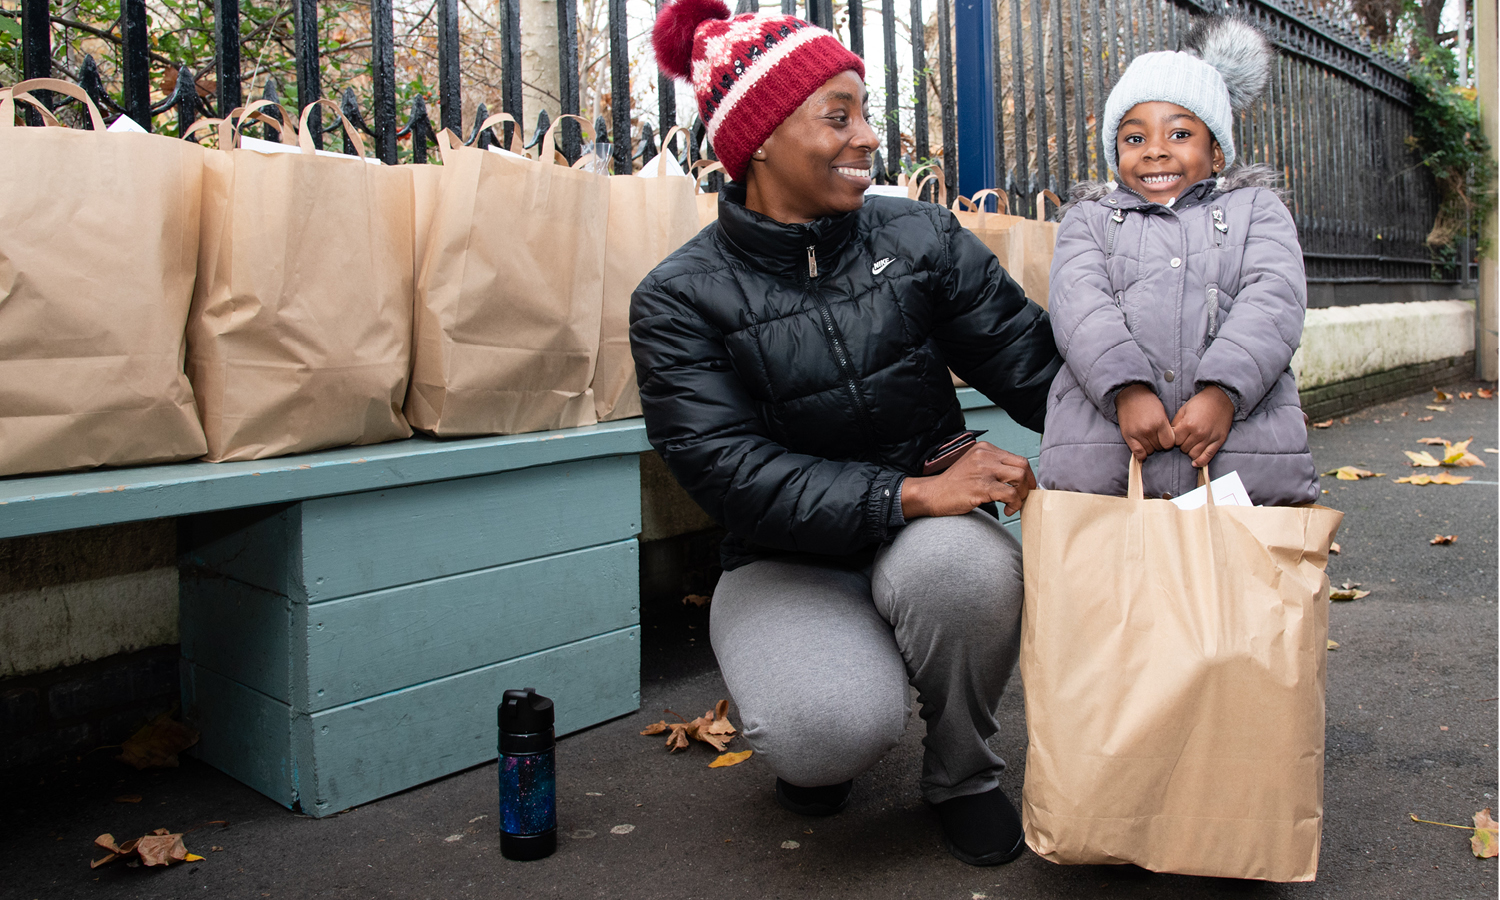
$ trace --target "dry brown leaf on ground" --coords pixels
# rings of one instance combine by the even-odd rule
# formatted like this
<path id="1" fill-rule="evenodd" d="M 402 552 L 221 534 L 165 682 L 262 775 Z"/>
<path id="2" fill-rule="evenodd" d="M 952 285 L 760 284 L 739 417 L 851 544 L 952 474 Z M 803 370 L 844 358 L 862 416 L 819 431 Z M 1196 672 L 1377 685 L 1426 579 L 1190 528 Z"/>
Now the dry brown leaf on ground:
<path id="1" fill-rule="evenodd" d="M 1428 415 L 1430 416 L 1420 417 L 1416 421 L 1423 422 L 1427 422 L 1432 421 L 1435 417 Z"/>
<path id="2" fill-rule="evenodd" d="M 1498 848 L 1497 833 L 1500 833 L 1500 827 L 1491 816 L 1491 810 L 1487 807 L 1474 814 L 1470 843 L 1473 854 L 1479 858 L 1491 858 L 1496 856 Z M 1470 826 L 1421 819 L 1414 814 L 1408 814 L 1412 822 L 1433 825 L 1463 830 L 1471 830 Z"/>
<path id="3" fill-rule="evenodd" d="M 1432 545 L 1452 545 L 1456 540 L 1456 535 L 1446 535 L 1436 534 L 1428 543 Z"/>
<path id="4" fill-rule="evenodd" d="M 1384 473 L 1378 473 L 1352 465 L 1347 465 L 1322 474 L 1336 476 L 1338 480 L 1355 481 L 1369 477 L 1383 477 Z"/>
<path id="5" fill-rule="evenodd" d="M 1341 646 L 1338 642 L 1331 639 L 1327 639 L 1327 650 L 1332 651 L 1336 650 Z"/>
<path id="6" fill-rule="evenodd" d="M 1493 399 L 1494 393 L 1492 389 L 1482 388 L 1476 392 L 1480 398 L 1488 400 L 1489 399 Z"/>
<path id="7" fill-rule="evenodd" d="M 1311 428 L 1322 429 L 1330 428 L 1335 420 L 1331 418 L 1320 422 L 1312 423 Z"/>
<path id="8" fill-rule="evenodd" d="M 1467 400 L 1472 399 L 1474 395 L 1473 392 L 1460 391 L 1457 396 L 1462 400 Z"/>
<path id="9" fill-rule="evenodd" d="M 1471 838 L 1471 847 L 1475 856 L 1479 858 L 1488 858 L 1495 857 L 1500 851 L 1500 841 L 1496 841 L 1500 834 L 1500 826 L 1492 816 L 1490 808 L 1485 808 L 1473 815 L 1474 833 Z"/>
<path id="10" fill-rule="evenodd" d="M 1426 451 L 1403 451 L 1410 461 L 1412 466 L 1417 467 L 1429 467 L 1436 468 L 1442 465 L 1441 461 L 1434 457 Z"/>
<path id="11" fill-rule="evenodd" d="M 1444 455 L 1442 462 L 1443 466 L 1460 467 L 1468 467 L 1475 466 L 1486 467 L 1486 463 L 1467 449 L 1474 438 L 1469 439 L 1455 444 L 1445 444 Z"/>
<path id="12" fill-rule="evenodd" d="M 1448 406 L 1436 405 L 1428 405 L 1424 408 L 1435 411 L 1445 412 L 1449 411 Z"/>
<path id="13" fill-rule="evenodd" d="M 175 767 L 179 766 L 178 753 L 196 744 L 200 738 L 198 732 L 173 719 L 171 711 L 158 716 L 131 736 L 122 746 L 122 753 L 116 758 L 138 769 Z"/>
<path id="14" fill-rule="evenodd" d="M 1435 387 L 1433 388 L 1434 396 L 1434 402 L 1439 403 L 1447 403 L 1453 399 L 1452 394 Z"/>
<path id="15" fill-rule="evenodd" d="M 1447 439 L 1440 437 L 1427 437 L 1418 439 L 1417 443 L 1425 445 L 1446 445 L 1450 443 Z"/>
<path id="16" fill-rule="evenodd" d="M 723 752 L 727 744 L 738 732 L 727 717 L 728 700 L 720 700 L 715 707 L 694 720 L 669 723 L 664 720 L 649 726 L 640 733 L 644 735 L 655 735 L 670 732 L 665 746 L 672 752 L 688 748 L 690 739 L 695 739 L 708 744 Z M 665 711 L 682 719 L 680 715 L 669 709 Z"/>
<path id="17" fill-rule="evenodd" d="M 109 852 L 104 858 L 91 861 L 90 868 L 96 868 L 117 859 L 136 856 L 141 864 L 148 866 L 168 866 L 177 862 L 193 862 L 203 860 L 202 856 L 188 852 L 183 842 L 183 834 L 170 832 L 164 828 L 157 828 L 150 834 L 117 845 L 111 833 L 106 833 L 96 838 L 95 844 Z"/>
<path id="18" fill-rule="evenodd" d="M 710 763 L 709 767 L 713 768 L 734 766 L 744 761 L 753 755 L 753 751 L 748 749 L 743 751 L 723 753 Z"/>
<path id="19" fill-rule="evenodd" d="M 1455 476 L 1448 472 L 1444 471 L 1435 475 L 1417 474 L 1407 477 L 1395 479 L 1395 483 L 1404 483 L 1416 485 L 1438 484 L 1447 485 L 1458 485 L 1472 480 L 1473 476 Z"/>
<path id="20" fill-rule="evenodd" d="M 1367 596 L 1372 592 L 1365 590 L 1360 590 L 1360 583 L 1346 581 L 1340 586 L 1330 590 L 1330 599 L 1337 601 L 1353 601 Z"/>
<path id="21" fill-rule="evenodd" d="M 1330 553 L 1336 555 L 1341 554 L 1341 545 L 1337 542 L 1331 542 L 1330 547 Z"/>

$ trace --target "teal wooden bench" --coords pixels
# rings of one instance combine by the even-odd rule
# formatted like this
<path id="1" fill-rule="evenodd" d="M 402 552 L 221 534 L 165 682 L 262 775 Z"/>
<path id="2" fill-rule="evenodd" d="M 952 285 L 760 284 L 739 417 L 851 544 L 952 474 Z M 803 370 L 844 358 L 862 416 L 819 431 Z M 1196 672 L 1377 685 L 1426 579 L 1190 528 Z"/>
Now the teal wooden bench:
<path id="1" fill-rule="evenodd" d="M 184 464 L 0 479 L 0 538 L 167 517 L 179 518 L 183 716 L 202 734 L 196 755 L 293 810 L 321 817 L 484 762 L 496 756 L 495 707 L 504 689 L 532 685 L 557 701 L 557 733 L 566 734 L 638 709 L 640 649 L 638 544 L 641 522 L 639 454 L 649 449 L 640 419 L 560 431 L 453 441 L 420 439 L 250 462 Z M 1033 458 L 1039 442 L 974 390 L 959 391 L 970 426 L 991 430 L 984 438 Z"/>

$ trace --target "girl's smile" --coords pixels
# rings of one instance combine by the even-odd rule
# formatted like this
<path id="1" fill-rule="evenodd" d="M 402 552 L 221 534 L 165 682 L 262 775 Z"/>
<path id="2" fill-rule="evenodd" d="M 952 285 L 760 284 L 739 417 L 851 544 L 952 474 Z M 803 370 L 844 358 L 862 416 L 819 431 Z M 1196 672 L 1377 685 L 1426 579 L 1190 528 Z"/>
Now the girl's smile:
<path id="1" fill-rule="evenodd" d="M 1117 139 L 1120 179 L 1124 185 L 1148 200 L 1164 204 L 1180 195 L 1184 189 L 1217 173 L 1223 166 L 1223 151 L 1199 117 L 1183 107 L 1161 100 L 1137 104 L 1129 110 L 1120 124 Z"/>

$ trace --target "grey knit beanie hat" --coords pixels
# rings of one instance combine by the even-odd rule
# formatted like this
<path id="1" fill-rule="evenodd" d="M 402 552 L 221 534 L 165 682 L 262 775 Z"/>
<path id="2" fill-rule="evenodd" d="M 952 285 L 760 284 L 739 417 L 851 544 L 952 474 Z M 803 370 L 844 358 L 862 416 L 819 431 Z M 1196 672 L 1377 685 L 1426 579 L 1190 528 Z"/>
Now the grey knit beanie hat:
<path id="1" fill-rule="evenodd" d="M 1223 150 L 1226 169 L 1237 159 L 1232 127 L 1234 113 L 1245 108 L 1259 96 L 1268 81 L 1273 49 L 1264 34 L 1246 19 L 1233 16 L 1212 17 L 1198 24 L 1184 39 L 1184 51 L 1152 52 L 1136 57 L 1113 88 L 1106 102 L 1101 140 L 1110 171 L 1118 173 L 1117 137 L 1119 124 L 1130 109 L 1142 102 L 1164 101 L 1186 108 L 1201 118 Z"/>

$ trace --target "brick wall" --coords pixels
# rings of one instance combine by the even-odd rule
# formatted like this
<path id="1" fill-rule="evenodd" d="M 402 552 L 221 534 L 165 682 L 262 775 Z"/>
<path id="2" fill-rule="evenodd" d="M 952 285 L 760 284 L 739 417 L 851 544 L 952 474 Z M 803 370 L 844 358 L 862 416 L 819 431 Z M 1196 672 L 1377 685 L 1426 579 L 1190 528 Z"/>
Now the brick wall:
<path id="1" fill-rule="evenodd" d="M 178 645 L 167 645 L 37 674 L 0 681 L 0 770 L 50 761 L 69 754 L 86 752 L 102 745 L 120 744 L 145 722 L 179 703 Z"/>
<path id="2" fill-rule="evenodd" d="M 1474 377 L 1474 355 L 1472 351 L 1461 356 L 1401 366 L 1394 369 L 1307 389 L 1300 392 L 1303 410 L 1312 422 L 1348 414 L 1373 405 L 1413 395 L 1431 388 Z"/>

